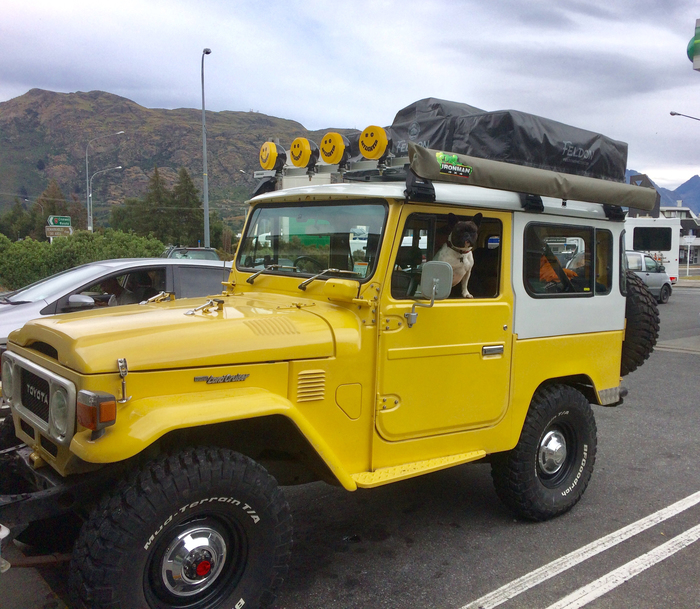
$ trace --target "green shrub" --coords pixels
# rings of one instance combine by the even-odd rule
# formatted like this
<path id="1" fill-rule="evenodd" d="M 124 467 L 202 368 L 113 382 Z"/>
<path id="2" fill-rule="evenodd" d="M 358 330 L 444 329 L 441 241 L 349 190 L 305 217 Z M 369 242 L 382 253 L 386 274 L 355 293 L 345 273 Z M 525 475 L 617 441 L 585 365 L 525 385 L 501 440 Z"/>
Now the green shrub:
<path id="1" fill-rule="evenodd" d="M 160 241 L 152 237 L 140 237 L 133 234 L 108 229 L 103 234 L 80 231 L 69 237 L 55 238 L 53 244 L 36 241 L 29 238 L 14 243 L 0 234 L 0 284 L 6 289 L 16 289 L 53 274 L 89 262 L 116 258 L 159 257 L 165 247 Z"/>

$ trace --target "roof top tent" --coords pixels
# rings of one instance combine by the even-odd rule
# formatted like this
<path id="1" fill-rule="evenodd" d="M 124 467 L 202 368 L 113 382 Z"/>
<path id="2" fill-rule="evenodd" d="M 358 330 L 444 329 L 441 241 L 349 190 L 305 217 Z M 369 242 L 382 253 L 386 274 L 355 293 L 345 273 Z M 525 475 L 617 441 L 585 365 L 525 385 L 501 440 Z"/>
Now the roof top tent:
<path id="1" fill-rule="evenodd" d="M 600 134 L 561 123 L 553 120 L 514 110 L 486 111 L 464 104 L 432 98 L 427 98 L 416 102 L 399 111 L 388 129 L 393 143 L 393 153 L 398 156 L 406 156 L 409 141 L 424 147 L 541 169 L 624 183 L 627 158 L 627 144 Z"/>

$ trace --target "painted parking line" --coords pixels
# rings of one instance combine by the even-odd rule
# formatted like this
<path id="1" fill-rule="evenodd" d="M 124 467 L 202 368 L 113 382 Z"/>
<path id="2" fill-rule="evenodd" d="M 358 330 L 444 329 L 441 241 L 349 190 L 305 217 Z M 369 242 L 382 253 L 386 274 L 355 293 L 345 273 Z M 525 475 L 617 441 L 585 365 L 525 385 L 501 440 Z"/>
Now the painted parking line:
<path id="1" fill-rule="evenodd" d="M 580 588 L 559 601 L 551 605 L 548 609 L 577 609 L 600 597 L 652 566 L 662 561 L 696 541 L 700 538 L 700 525 L 697 525 L 656 548 L 587 585 Z"/>
<path id="2" fill-rule="evenodd" d="M 535 570 L 462 607 L 461 609 L 491 609 L 500 605 L 541 583 L 614 546 L 700 503 L 700 491 L 699 491 L 669 506 L 578 549 Z"/>

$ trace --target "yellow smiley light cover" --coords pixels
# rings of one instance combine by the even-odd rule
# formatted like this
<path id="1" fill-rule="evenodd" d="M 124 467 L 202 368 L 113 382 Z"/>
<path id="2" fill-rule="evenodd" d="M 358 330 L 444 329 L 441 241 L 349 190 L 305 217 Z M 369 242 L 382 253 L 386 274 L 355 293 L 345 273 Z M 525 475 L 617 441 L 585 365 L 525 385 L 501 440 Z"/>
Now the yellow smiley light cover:
<path id="1" fill-rule="evenodd" d="M 292 143 L 290 150 L 290 155 L 292 163 L 295 167 L 303 168 L 304 167 L 313 167 L 318 159 L 319 155 L 319 150 L 317 145 L 312 141 L 302 137 L 297 137 Z"/>
<path id="2" fill-rule="evenodd" d="M 286 161 L 286 150 L 273 142 L 268 141 L 263 144 L 260 150 L 259 161 L 263 170 L 274 170 L 281 169 L 284 165 Z"/>
<path id="3" fill-rule="evenodd" d="M 332 164 L 341 164 L 347 157 L 346 152 L 349 148 L 349 142 L 347 138 L 336 132 L 329 132 L 324 135 L 320 149 L 320 157 L 325 163 Z"/>
<path id="4" fill-rule="evenodd" d="M 362 156 L 370 160 L 380 160 L 386 153 L 389 141 L 385 130 L 381 127 L 372 125 L 364 129 L 361 134 L 359 140 L 359 148 Z"/>

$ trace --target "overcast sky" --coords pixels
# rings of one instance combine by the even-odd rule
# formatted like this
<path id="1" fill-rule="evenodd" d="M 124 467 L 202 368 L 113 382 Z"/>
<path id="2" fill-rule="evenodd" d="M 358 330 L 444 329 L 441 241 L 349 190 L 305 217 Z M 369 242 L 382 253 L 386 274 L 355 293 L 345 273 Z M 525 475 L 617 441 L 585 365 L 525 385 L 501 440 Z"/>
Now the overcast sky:
<path id="1" fill-rule="evenodd" d="M 63 92 L 102 90 L 123 96 L 150 108 L 201 107 L 201 56 L 204 46 L 213 50 L 205 60 L 207 110 L 250 110 L 298 121 L 308 128 L 362 128 L 370 124 L 390 125 L 397 110 L 421 98 L 434 97 L 458 101 L 489 110 L 513 109 L 528 112 L 601 133 L 629 144 L 628 168 L 646 172 L 657 184 L 673 189 L 700 171 L 700 121 L 670 116 L 671 110 L 700 118 L 700 72 L 694 72 L 685 52 L 700 14 L 700 5 L 680 0 L 549 0 L 358 1 L 146 0 L 103 2 L 74 0 L 6 0 L 0 20 L 0 102 L 37 88 Z"/>

